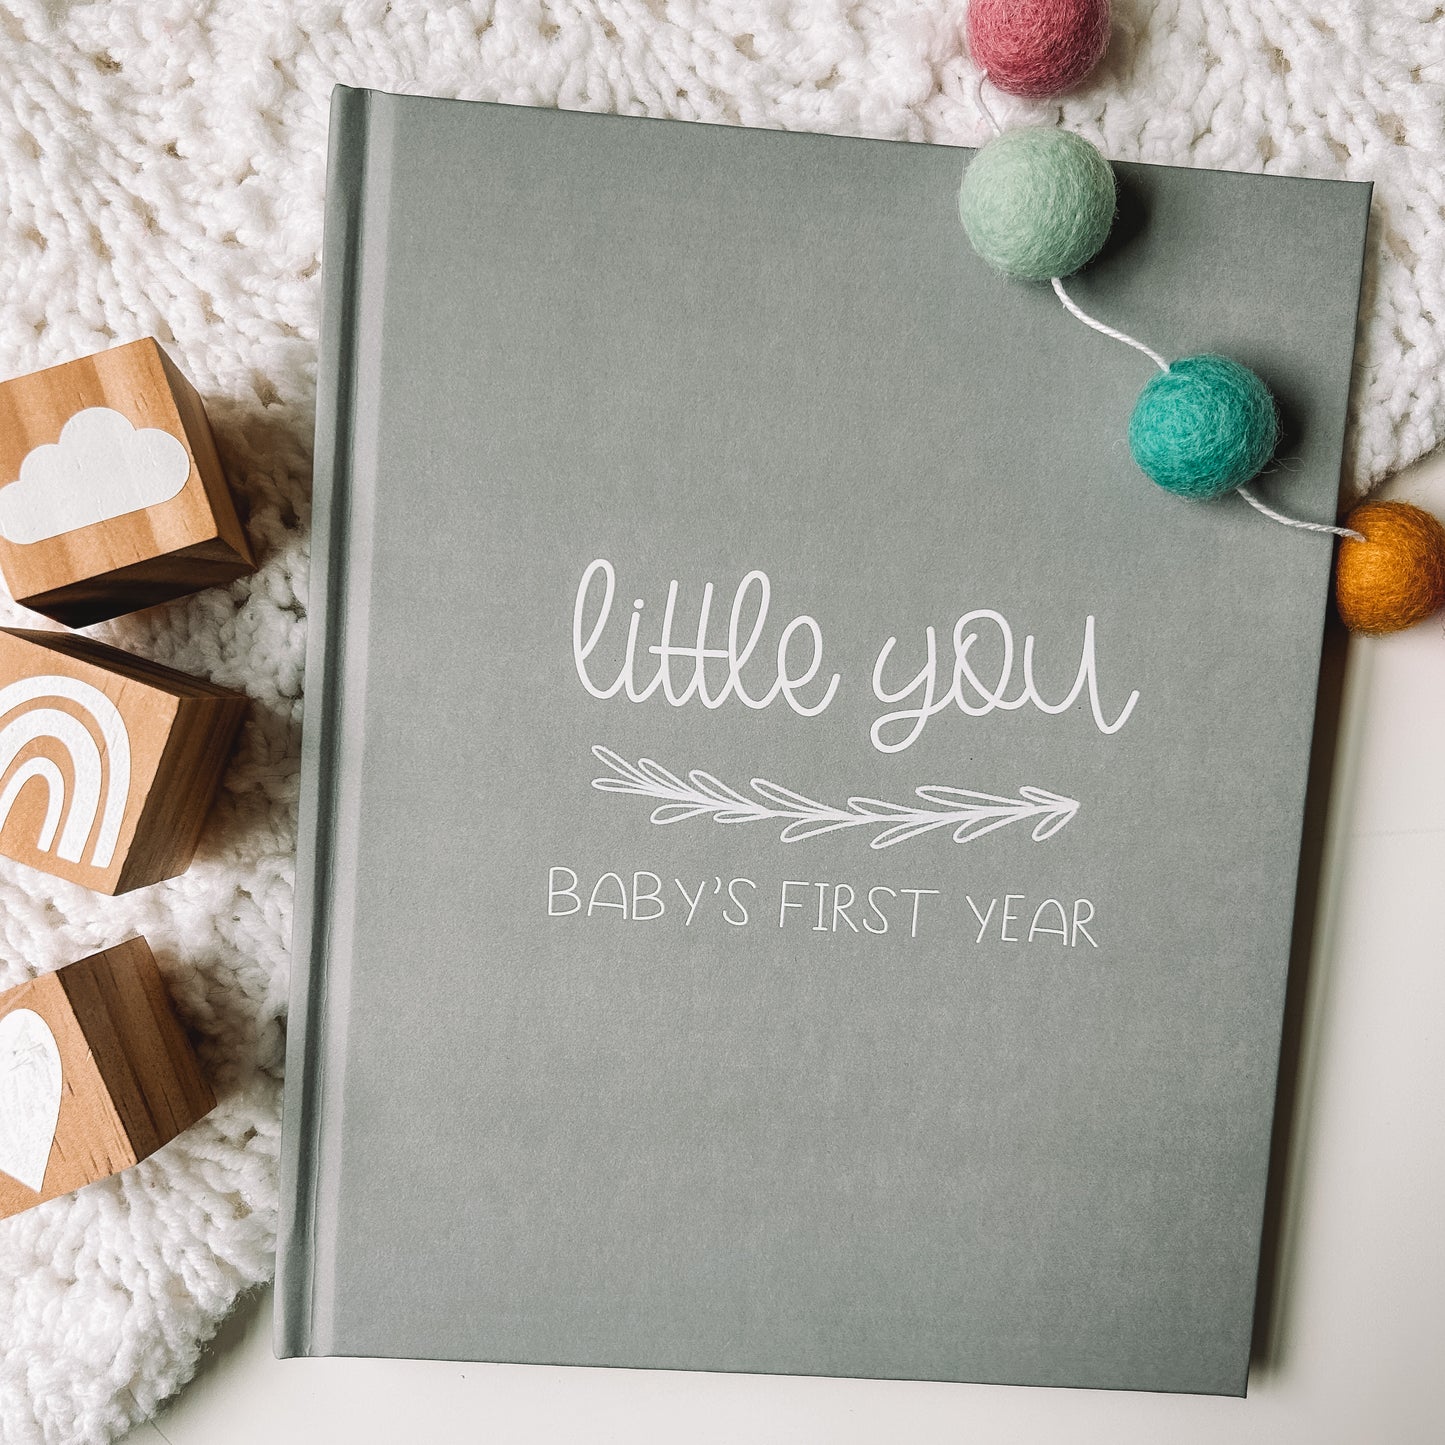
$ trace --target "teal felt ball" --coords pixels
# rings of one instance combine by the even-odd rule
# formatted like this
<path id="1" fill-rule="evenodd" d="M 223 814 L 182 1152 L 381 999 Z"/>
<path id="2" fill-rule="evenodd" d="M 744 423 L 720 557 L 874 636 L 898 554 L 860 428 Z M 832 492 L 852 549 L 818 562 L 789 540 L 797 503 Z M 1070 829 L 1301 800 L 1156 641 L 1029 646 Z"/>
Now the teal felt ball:
<path id="1" fill-rule="evenodd" d="M 1276 402 L 1262 380 L 1252 370 L 1224 356 L 1200 355 L 1177 360 L 1146 384 L 1134 408 L 1128 428 L 1129 447 L 1138 466 L 1158 485 L 1183 497 L 1206 499 L 1224 495 L 1254 478 L 1269 461 L 1280 437 Z"/>
<path id="2" fill-rule="evenodd" d="M 1093 259 L 1106 241 L 1115 214 L 1115 180 L 1111 166 L 1093 145 L 1071 132 L 1041 127 L 1006 131 L 979 150 L 966 169 L 959 196 L 959 214 L 971 245 L 987 263 L 1012 278 L 1040 280 L 1071 275 Z"/>

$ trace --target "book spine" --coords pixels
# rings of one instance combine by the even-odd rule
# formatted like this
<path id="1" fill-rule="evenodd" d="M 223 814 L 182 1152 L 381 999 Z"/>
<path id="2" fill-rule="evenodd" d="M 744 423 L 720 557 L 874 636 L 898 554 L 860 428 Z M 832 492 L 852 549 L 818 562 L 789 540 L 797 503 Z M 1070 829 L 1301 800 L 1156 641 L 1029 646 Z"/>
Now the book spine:
<path id="1" fill-rule="evenodd" d="M 336 738 L 344 696 L 345 620 L 350 548 L 355 420 L 358 384 L 358 328 L 372 96 L 369 92 L 338 85 L 332 92 L 323 250 L 323 299 L 316 413 L 305 696 L 282 1149 L 274 1348 L 279 1358 L 318 1353 L 314 1336 L 318 1189 L 325 1144 L 322 1128 L 330 1042 L 332 939 L 328 924 L 334 901 L 338 804 Z"/>

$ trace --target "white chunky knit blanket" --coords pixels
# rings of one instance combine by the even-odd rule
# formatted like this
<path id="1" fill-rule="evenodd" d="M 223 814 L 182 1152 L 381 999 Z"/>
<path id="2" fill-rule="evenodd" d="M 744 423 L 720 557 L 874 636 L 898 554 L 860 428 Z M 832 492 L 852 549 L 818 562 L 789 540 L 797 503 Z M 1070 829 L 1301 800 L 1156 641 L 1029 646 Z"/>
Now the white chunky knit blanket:
<path id="1" fill-rule="evenodd" d="M 134 0 L 68 5 L 62 0 L 0 0 L 0 375 L 14 375 L 146 334 L 158 335 L 202 391 L 263 563 L 256 578 L 95 630 L 117 644 L 249 692 L 255 704 L 200 857 L 186 877 L 113 901 L 0 862 L 0 986 L 9 986 L 140 931 L 152 942 L 222 1100 L 214 1114 L 136 1170 L 0 1224 L 0 1439 L 8 1445 L 114 1439 L 191 1376 L 199 1350 L 240 1294 L 271 1275 L 306 603 L 307 505 L 328 93 L 335 82 L 412 92 L 863 135 L 978 144 L 985 136 L 960 39 L 962 0 L 389 0 Z M 1433 0 L 1116 0 L 1113 44 L 1097 77 L 1062 105 L 998 101 L 1003 120 L 1060 118 L 1117 158 L 1377 181 L 1346 479 L 1356 493 L 1435 446 L 1445 420 L 1445 25 Z M 5 602 L 0 622 L 35 623 Z"/>

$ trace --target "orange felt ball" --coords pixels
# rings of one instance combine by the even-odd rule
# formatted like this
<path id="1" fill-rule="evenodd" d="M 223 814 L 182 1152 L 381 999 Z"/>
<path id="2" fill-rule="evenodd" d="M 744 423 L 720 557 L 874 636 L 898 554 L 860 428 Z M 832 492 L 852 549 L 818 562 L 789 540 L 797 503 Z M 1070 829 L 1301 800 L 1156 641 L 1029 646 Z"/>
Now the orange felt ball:
<path id="1" fill-rule="evenodd" d="M 1340 617 L 1351 631 L 1381 635 L 1411 627 L 1445 605 L 1445 528 L 1434 516 L 1411 504 L 1392 500 L 1361 503 L 1346 519 L 1346 526 L 1364 535 L 1365 540 L 1343 539 L 1336 564 L 1336 601 Z"/>

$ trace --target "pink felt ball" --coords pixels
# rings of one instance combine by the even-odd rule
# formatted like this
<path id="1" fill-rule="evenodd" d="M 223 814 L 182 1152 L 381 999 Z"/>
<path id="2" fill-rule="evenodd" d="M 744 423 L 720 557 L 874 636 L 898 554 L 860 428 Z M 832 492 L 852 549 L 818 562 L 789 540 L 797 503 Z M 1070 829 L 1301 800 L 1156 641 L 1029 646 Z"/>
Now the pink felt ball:
<path id="1" fill-rule="evenodd" d="M 973 60 L 999 90 L 1025 97 L 1046 97 L 1069 90 L 1082 81 L 1103 57 L 1109 38 L 1109 0 L 970 0 L 966 20 L 967 44 Z"/>

